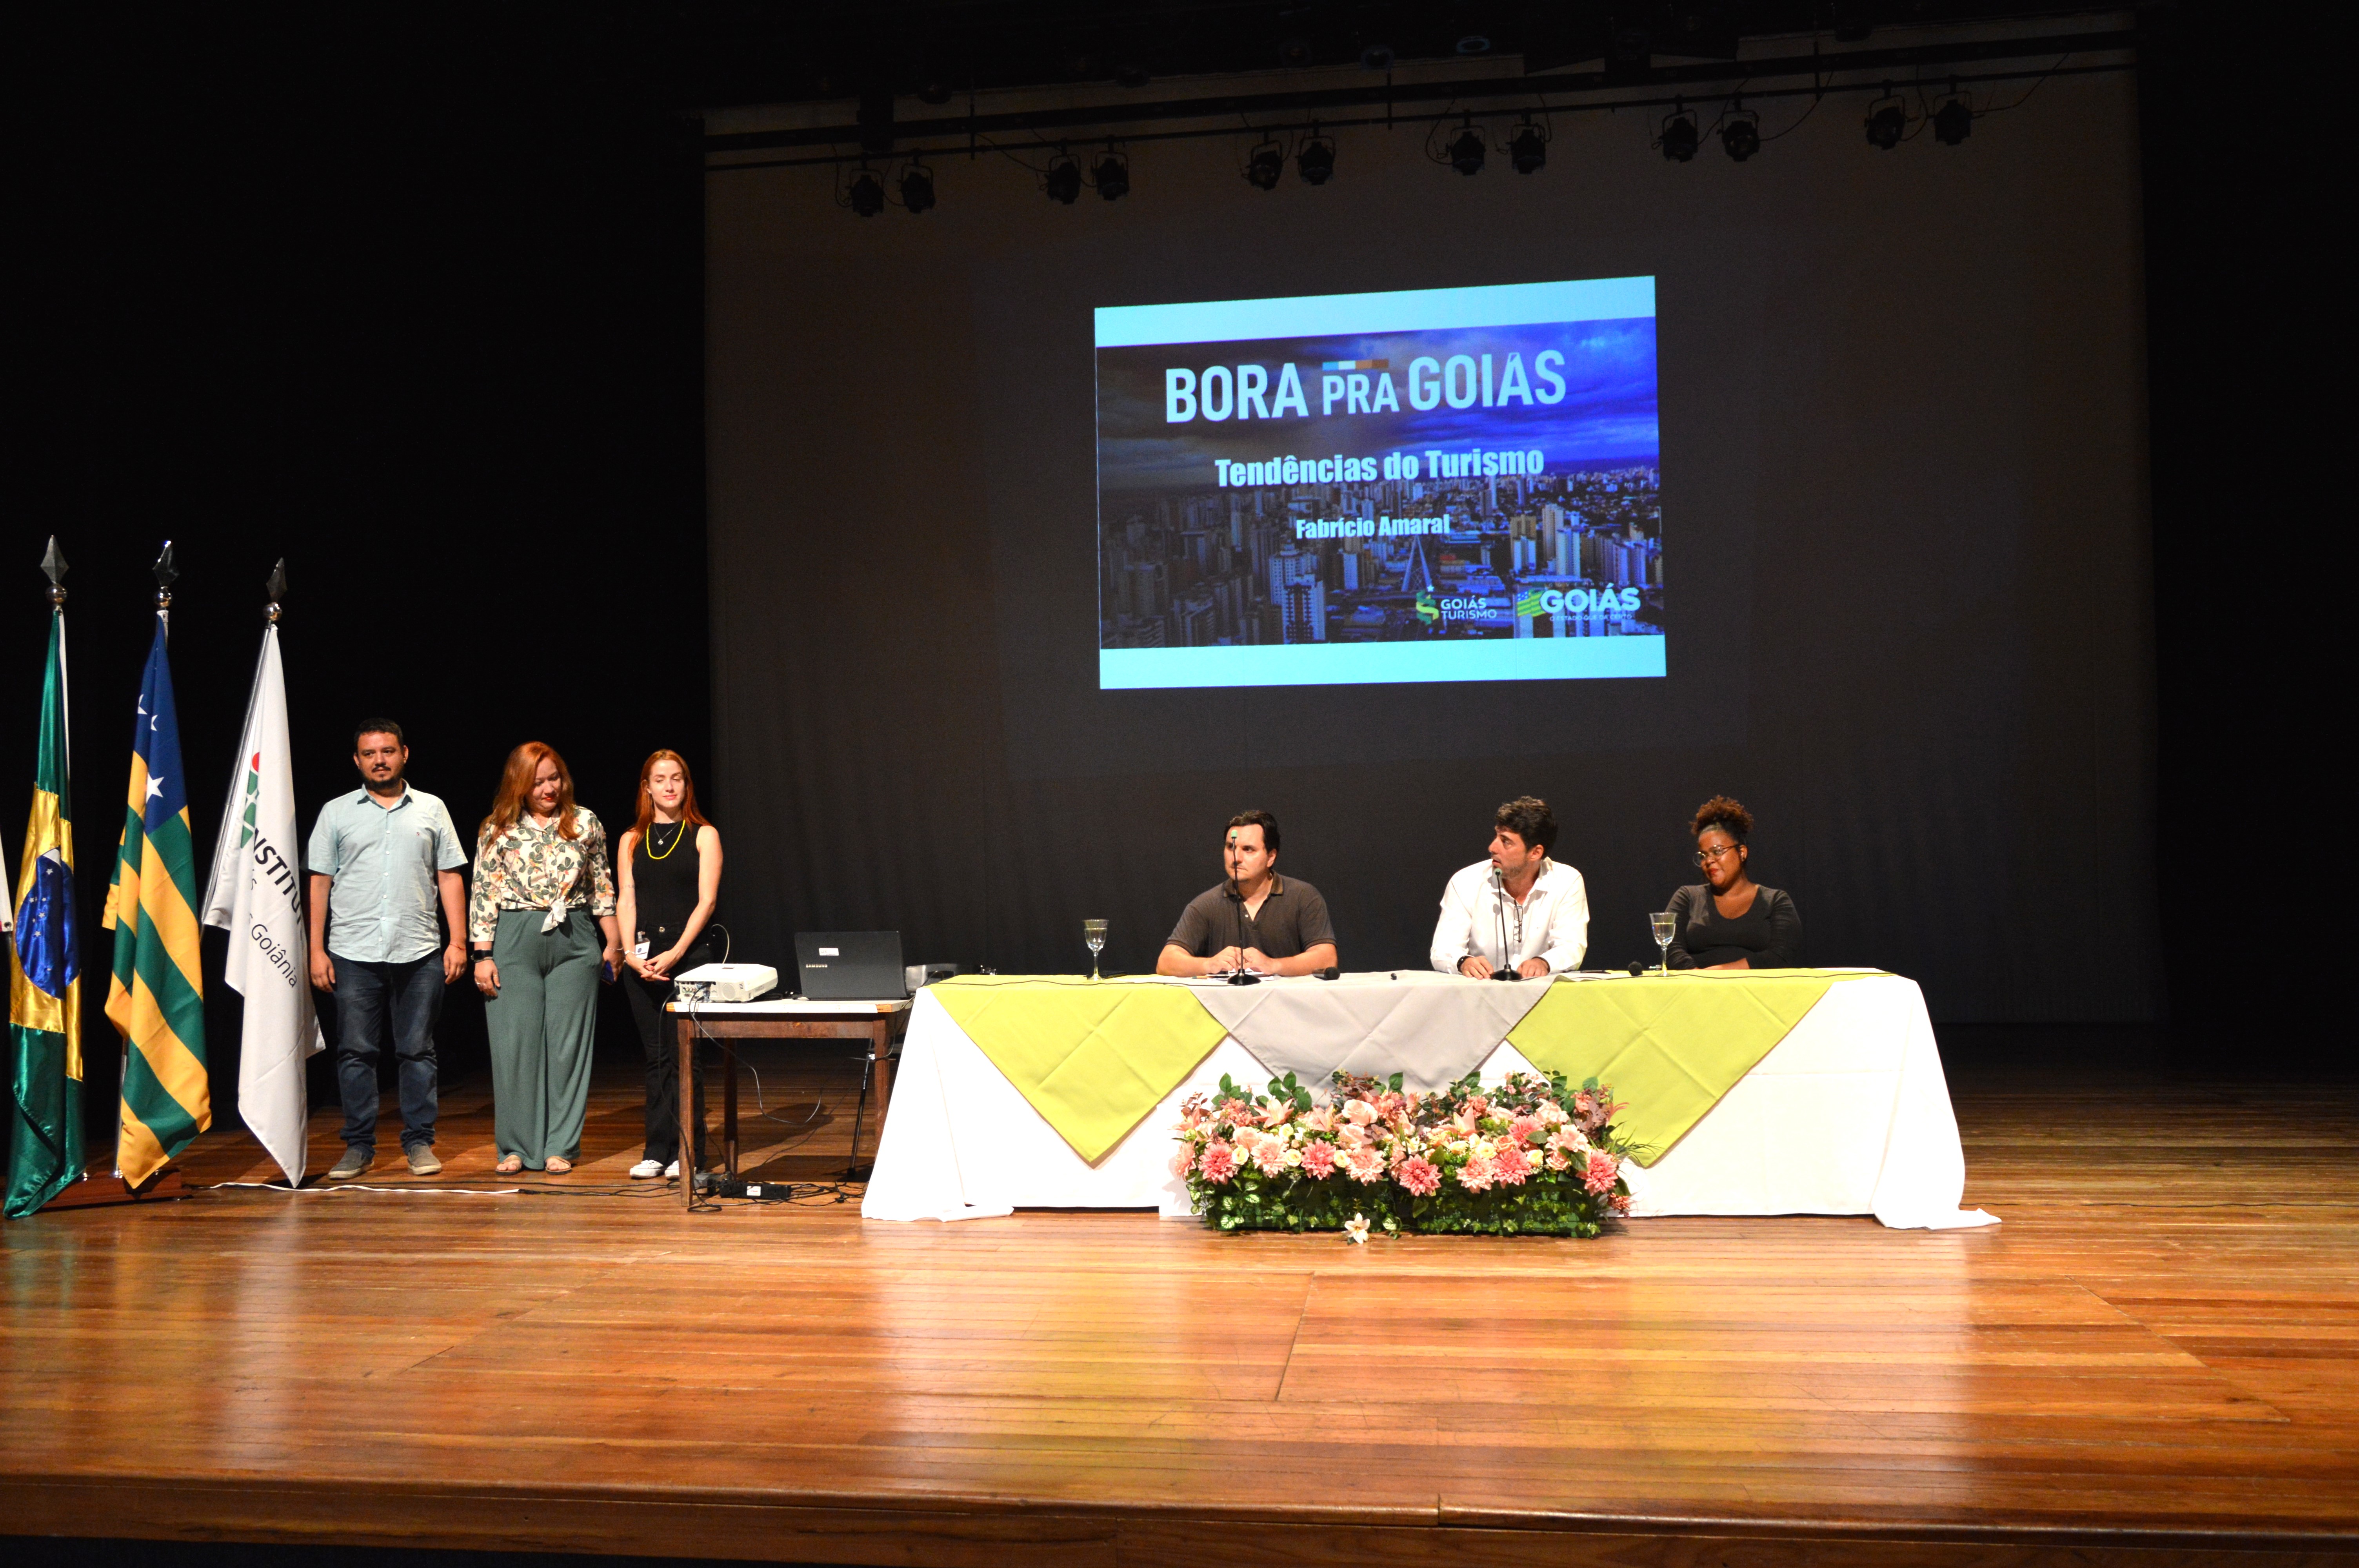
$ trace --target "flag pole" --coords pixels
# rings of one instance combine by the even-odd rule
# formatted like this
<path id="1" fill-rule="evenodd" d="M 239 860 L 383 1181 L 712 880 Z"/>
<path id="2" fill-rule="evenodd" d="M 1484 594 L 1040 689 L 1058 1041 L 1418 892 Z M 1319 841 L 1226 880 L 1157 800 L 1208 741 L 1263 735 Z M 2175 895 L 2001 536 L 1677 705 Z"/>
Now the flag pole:
<path id="1" fill-rule="evenodd" d="M 184 1197 L 189 1195 L 178 1169 L 168 1169 L 144 1188 L 135 1188 L 123 1180 L 118 1171 L 103 1178 L 84 1173 L 41 1206 L 41 1213 Z M 60 659 L 63 655 L 62 611 L 68 594 L 63 580 L 68 566 L 53 536 L 40 565 L 50 581 L 47 595 L 58 632 Z M 158 615 L 168 618 L 170 599 L 169 583 L 178 576 L 168 543 L 157 564 Z M 67 756 L 60 761 L 70 770 L 71 735 L 70 700 L 60 689 L 61 718 L 66 729 Z M 118 1059 L 117 1129 L 118 1146 L 121 1114 L 121 1085 L 125 1064 Z"/>

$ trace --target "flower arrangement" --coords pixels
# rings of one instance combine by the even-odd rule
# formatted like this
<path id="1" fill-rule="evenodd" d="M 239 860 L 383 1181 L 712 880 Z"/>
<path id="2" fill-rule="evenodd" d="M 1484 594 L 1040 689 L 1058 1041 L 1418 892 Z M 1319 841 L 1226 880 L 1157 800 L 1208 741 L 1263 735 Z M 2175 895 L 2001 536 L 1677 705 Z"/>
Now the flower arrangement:
<path id="1" fill-rule="evenodd" d="M 1573 1090 L 1561 1075 L 1515 1075 L 1488 1089 L 1473 1074 L 1430 1096 L 1404 1091 L 1400 1074 L 1385 1080 L 1338 1072 L 1323 1102 L 1288 1074 L 1256 1095 L 1223 1077 L 1217 1097 L 1193 1096 L 1183 1105 L 1171 1171 L 1186 1181 L 1195 1212 L 1221 1229 L 1342 1230 L 1350 1240 L 1363 1240 L 1370 1231 L 1596 1237 L 1608 1215 L 1626 1213 L 1630 1202 L 1620 1162 L 1638 1150 L 1614 1132 L 1612 1091 L 1593 1078 Z"/>

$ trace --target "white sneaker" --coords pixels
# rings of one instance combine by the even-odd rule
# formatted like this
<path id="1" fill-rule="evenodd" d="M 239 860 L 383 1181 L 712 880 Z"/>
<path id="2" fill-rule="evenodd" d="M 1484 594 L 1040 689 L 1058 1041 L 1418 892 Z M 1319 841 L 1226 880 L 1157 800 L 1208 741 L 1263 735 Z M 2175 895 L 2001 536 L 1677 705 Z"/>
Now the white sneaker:
<path id="1" fill-rule="evenodd" d="M 661 1173 L 661 1169 L 657 1162 L 650 1159 L 644 1159 L 630 1168 L 628 1174 L 632 1179 L 654 1179 Z"/>
<path id="2" fill-rule="evenodd" d="M 667 1178 L 676 1179 L 679 1173 L 679 1162 L 675 1159 L 665 1167 L 663 1173 Z"/>

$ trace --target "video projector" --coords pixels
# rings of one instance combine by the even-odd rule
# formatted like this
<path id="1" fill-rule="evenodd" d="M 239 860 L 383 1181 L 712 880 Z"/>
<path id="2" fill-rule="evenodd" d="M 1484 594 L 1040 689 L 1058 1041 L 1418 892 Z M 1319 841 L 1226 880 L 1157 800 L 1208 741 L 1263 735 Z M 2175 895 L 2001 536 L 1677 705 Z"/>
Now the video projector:
<path id="1" fill-rule="evenodd" d="M 707 963 L 674 977 L 683 999 L 723 1003 L 752 1001 L 777 989 L 778 972 L 771 966 L 745 963 Z"/>

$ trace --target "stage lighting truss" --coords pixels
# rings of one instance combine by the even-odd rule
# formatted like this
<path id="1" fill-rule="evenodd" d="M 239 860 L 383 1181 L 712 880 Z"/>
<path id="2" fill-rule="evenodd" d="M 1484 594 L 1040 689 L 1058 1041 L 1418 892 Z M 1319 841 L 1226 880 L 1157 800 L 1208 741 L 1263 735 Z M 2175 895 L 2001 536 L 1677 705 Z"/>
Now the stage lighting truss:
<path id="1" fill-rule="evenodd" d="M 897 181 L 898 204 L 913 215 L 924 212 L 936 205 L 935 177 L 930 168 L 914 158 L 903 169 Z"/>
<path id="2" fill-rule="evenodd" d="M 1321 135 L 1315 124 L 1310 135 L 1299 147 L 1295 159 L 1298 174 L 1306 184 L 1321 187 L 1333 177 L 1337 151 L 1332 140 Z"/>
<path id="3" fill-rule="evenodd" d="M 1512 168 L 1521 176 L 1536 172 L 1545 166 L 1551 132 L 1549 126 L 1534 123 L 1527 113 L 1512 130 L 1505 148 Z"/>
<path id="4" fill-rule="evenodd" d="M 886 201 L 886 188 L 881 178 L 863 162 L 837 189 L 836 205 L 848 208 L 862 218 L 874 217 L 883 211 Z"/>
<path id="5" fill-rule="evenodd" d="M 1126 156 L 1111 143 L 1094 162 L 1091 173 L 1091 183 L 1103 200 L 1110 202 L 1122 199 L 1130 190 L 1130 178 Z"/>
<path id="6" fill-rule="evenodd" d="M 1064 150 L 1060 149 L 1050 160 L 1042 175 L 1041 189 L 1051 200 L 1068 206 L 1074 204 L 1082 187 L 1082 174 L 1079 162 Z"/>
<path id="7" fill-rule="evenodd" d="M 1286 159 L 1286 149 L 1279 141 L 1266 140 L 1255 145 L 1249 151 L 1241 172 L 1247 183 L 1261 190 L 1274 190 L 1281 181 Z"/>
<path id="8" fill-rule="evenodd" d="M 1733 161 L 1743 163 L 1760 151 L 1762 143 L 1757 113 L 1742 108 L 1741 100 L 1734 100 L 1722 123 L 1719 134 L 1724 151 Z"/>
<path id="9" fill-rule="evenodd" d="M 1696 116 L 1676 102 L 1674 109 L 1662 122 L 1653 145 L 1668 161 L 1684 163 L 1693 160 L 1700 145 L 1700 133 Z"/>
<path id="10" fill-rule="evenodd" d="M 1865 138 L 1869 145 L 1880 150 L 1894 150 L 1908 135 L 1908 114 L 1906 105 L 1898 96 L 1892 94 L 1888 82 L 1883 95 L 1872 103 L 1864 123 Z"/>
<path id="11" fill-rule="evenodd" d="M 1951 83 L 1951 95 L 1939 105 L 1930 117 L 1934 137 L 1939 143 L 1953 146 L 1959 145 L 1971 135 L 1975 114 L 1970 103 L 1962 97 L 1956 94 L 1955 83 Z"/>

